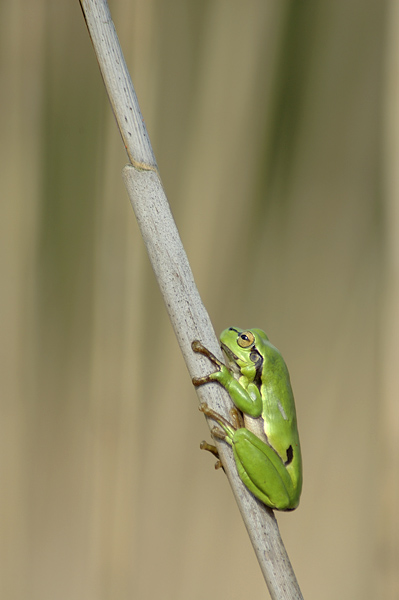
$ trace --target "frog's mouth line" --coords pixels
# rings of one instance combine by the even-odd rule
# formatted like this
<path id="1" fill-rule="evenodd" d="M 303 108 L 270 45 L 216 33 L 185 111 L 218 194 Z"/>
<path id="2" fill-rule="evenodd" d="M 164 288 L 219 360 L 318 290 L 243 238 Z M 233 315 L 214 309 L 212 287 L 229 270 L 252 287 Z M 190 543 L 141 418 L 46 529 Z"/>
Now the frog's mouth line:
<path id="1" fill-rule="evenodd" d="M 241 376 L 241 372 L 237 362 L 240 358 L 234 354 L 229 347 L 222 343 L 221 348 L 225 355 L 227 359 L 228 365 L 232 372 L 233 372 L 234 376 Z"/>

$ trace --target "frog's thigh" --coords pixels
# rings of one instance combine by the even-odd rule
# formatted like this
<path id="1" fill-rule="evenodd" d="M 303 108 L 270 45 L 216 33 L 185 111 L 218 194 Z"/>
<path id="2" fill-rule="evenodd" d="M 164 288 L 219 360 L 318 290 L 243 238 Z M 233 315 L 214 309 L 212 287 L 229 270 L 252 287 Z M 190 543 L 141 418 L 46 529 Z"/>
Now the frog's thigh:
<path id="1" fill-rule="evenodd" d="M 232 441 L 233 449 L 237 464 L 239 475 L 246 486 L 260 499 L 269 506 L 281 509 L 287 508 L 290 503 L 290 492 L 292 488 L 292 481 L 282 461 L 273 449 L 248 430 L 243 428 L 236 431 Z"/>

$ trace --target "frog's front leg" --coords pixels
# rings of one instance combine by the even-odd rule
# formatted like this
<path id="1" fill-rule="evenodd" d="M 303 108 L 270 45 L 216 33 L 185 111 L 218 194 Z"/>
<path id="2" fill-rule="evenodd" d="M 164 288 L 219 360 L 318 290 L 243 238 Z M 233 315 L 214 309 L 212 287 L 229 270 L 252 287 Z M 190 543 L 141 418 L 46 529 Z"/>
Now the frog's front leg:
<path id="1" fill-rule="evenodd" d="M 216 382 L 226 389 L 235 405 L 243 412 L 255 418 L 260 416 L 262 407 L 261 397 L 258 392 L 250 394 L 248 392 L 233 375 L 228 367 L 220 361 L 199 341 L 195 340 L 192 344 L 192 348 L 194 352 L 199 353 L 207 357 L 217 368 L 217 370 L 203 377 L 195 377 L 191 380 L 196 387 L 207 383 Z"/>
<path id="2" fill-rule="evenodd" d="M 192 379 L 193 385 L 197 387 L 203 384 L 218 380 L 217 373 L 221 372 L 223 368 L 227 370 L 227 367 L 211 352 L 198 340 L 194 340 L 192 343 L 192 350 L 197 353 L 204 355 L 206 357 L 217 367 L 217 371 L 203 377 L 195 377 Z"/>

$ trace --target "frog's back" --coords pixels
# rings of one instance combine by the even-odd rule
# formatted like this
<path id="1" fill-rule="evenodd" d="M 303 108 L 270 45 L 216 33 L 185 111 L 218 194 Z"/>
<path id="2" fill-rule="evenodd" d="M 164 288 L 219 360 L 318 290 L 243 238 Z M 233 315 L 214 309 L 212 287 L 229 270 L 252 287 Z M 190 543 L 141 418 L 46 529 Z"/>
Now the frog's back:
<path id="1" fill-rule="evenodd" d="M 295 446 L 296 453 L 300 453 L 295 404 L 289 374 L 284 360 L 280 352 L 267 340 L 264 350 L 264 361 L 261 393 L 263 401 L 263 410 L 262 414 L 264 421 L 265 433 L 269 443 L 278 453 L 285 462 L 289 462 Z"/>

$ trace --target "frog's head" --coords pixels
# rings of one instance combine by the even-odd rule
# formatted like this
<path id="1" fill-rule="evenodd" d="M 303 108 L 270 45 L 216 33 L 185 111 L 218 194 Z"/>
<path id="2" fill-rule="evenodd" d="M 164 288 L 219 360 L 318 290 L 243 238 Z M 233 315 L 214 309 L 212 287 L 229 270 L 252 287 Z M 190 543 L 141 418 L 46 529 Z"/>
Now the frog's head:
<path id="1" fill-rule="evenodd" d="M 265 333 L 259 329 L 243 330 L 236 327 L 230 327 L 222 332 L 220 336 L 221 347 L 227 358 L 228 363 L 234 374 L 239 376 L 244 375 L 248 380 L 253 381 L 262 368 L 264 353 L 262 350 L 269 341 Z"/>

